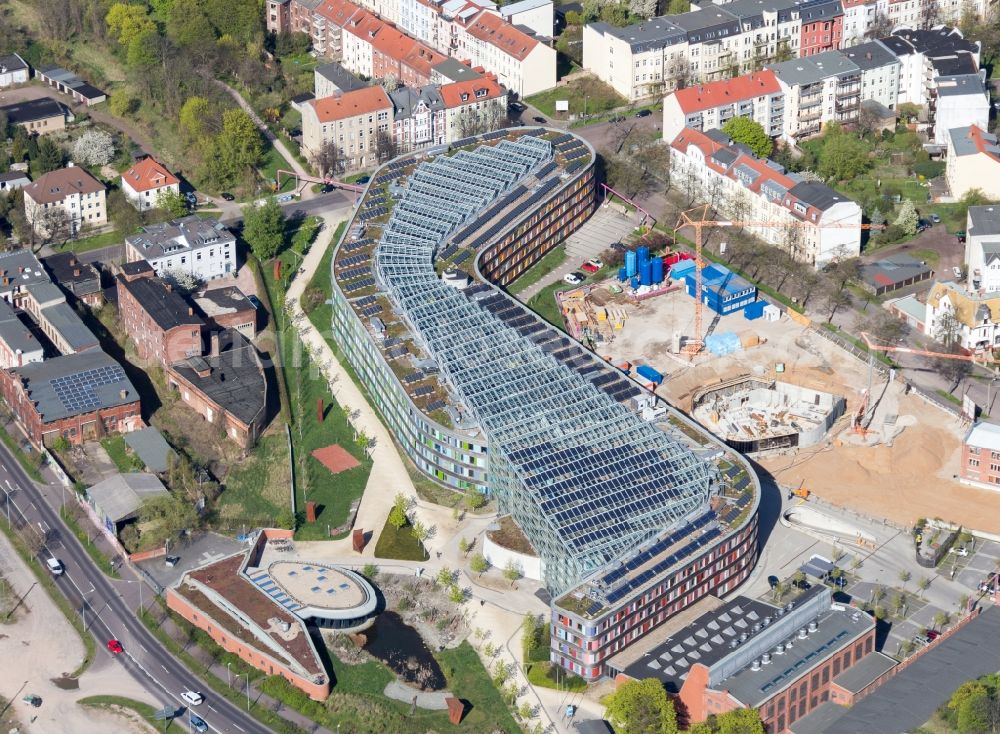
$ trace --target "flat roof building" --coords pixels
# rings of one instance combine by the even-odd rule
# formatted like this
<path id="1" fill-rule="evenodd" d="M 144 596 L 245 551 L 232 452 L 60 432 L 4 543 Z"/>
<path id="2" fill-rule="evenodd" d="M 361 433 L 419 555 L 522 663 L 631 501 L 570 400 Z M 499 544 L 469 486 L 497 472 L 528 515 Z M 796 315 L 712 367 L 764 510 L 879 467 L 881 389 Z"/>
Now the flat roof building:
<path id="1" fill-rule="evenodd" d="M 155 475 L 146 473 L 118 473 L 88 488 L 86 492 L 86 498 L 105 528 L 116 534 L 125 522 L 136 519 L 139 510 L 145 501 L 152 498 L 169 495 L 168 490 Z"/>
<path id="2" fill-rule="evenodd" d="M 235 235 L 226 226 L 215 219 L 202 219 L 195 215 L 164 223 L 145 226 L 140 234 L 130 236 L 125 239 L 125 256 L 128 263 L 145 260 L 160 277 L 176 272 L 188 275 L 202 281 L 213 280 L 238 271 Z"/>

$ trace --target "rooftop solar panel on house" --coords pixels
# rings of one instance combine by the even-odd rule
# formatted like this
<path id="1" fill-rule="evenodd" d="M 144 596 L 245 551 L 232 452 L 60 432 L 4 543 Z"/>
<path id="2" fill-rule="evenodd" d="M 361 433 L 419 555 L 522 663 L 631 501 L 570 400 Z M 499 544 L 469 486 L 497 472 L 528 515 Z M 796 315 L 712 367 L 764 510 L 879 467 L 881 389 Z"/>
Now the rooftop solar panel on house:
<path id="1" fill-rule="evenodd" d="M 429 394 L 433 393 L 433 388 L 429 386 L 420 386 L 413 391 L 412 395 L 415 397 L 420 397 Z"/>

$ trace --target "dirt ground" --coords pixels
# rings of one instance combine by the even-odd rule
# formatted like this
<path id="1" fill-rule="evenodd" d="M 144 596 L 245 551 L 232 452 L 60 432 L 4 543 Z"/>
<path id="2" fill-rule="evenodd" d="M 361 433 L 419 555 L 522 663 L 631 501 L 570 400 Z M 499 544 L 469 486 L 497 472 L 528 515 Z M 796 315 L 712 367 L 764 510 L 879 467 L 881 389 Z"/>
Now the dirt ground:
<path id="1" fill-rule="evenodd" d="M 692 333 L 693 302 L 684 292 L 674 292 L 628 307 L 628 319 L 613 343 L 600 347 L 600 354 L 654 366 L 668 378 L 657 393 L 689 412 L 694 393 L 703 387 L 742 375 L 766 376 L 844 396 L 847 410 L 823 444 L 793 453 L 758 459 L 782 486 L 804 486 L 827 501 L 873 516 L 907 524 L 920 517 L 939 517 L 980 531 L 1000 533 L 1000 493 L 968 487 L 955 480 L 959 467 L 961 437 L 967 427 L 948 414 L 913 395 L 903 395 L 898 381 L 882 392 L 886 380 L 874 373 L 872 394 L 880 398 L 869 428 L 881 435 L 887 416 L 899 432 L 888 445 L 863 446 L 849 430 L 850 416 L 857 410 L 868 385 L 868 366 L 827 339 L 785 317 L 780 322 L 748 321 L 740 314 L 722 316 L 713 333 L 734 332 L 742 338 L 755 336 L 765 343 L 723 357 L 704 353 L 691 362 L 685 357 L 668 353 L 673 332 Z M 706 308 L 703 319 L 706 328 L 715 315 Z"/>
<path id="2" fill-rule="evenodd" d="M 100 731 L 147 732 L 152 730 L 133 716 L 79 706 L 77 700 L 94 695 L 119 695 L 158 705 L 120 665 L 101 652 L 93 665 L 80 678 L 77 690 L 64 690 L 53 681 L 76 669 L 84 654 L 84 647 L 78 635 L 22 562 L 4 536 L 0 535 L 0 572 L 19 594 L 28 593 L 13 625 L 0 625 L 0 668 L 0 689 L 5 697 L 14 700 L 10 712 L 17 718 L 21 732 L 33 734 L 57 734 Z M 28 693 L 38 694 L 44 700 L 40 708 L 31 708 L 20 701 Z"/>

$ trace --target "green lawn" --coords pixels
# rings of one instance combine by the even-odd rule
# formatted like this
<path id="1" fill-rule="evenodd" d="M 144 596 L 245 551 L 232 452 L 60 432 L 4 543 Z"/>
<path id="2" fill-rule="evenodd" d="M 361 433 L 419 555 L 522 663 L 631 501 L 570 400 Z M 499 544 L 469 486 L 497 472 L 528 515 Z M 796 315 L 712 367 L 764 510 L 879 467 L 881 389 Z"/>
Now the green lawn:
<path id="1" fill-rule="evenodd" d="M 249 526 L 273 524 L 280 512 L 290 510 L 289 462 L 286 437 L 283 430 L 275 430 L 262 437 L 253 451 L 247 458 L 233 466 L 225 479 L 224 490 L 219 496 L 216 507 L 219 522 L 227 527 L 245 524 Z"/>
<path id="2" fill-rule="evenodd" d="M 314 217 L 303 221 L 300 230 L 289 233 L 290 246 L 280 253 L 283 277 L 280 283 L 274 281 L 272 264 L 262 266 L 262 277 L 276 317 L 275 327 L 280 332 L 283 372 L 289 397 L 295 473 L 296 502 L 300 523 L 295 538 L 305 540 L 317 540 L 330 537 L 328 531 L 342 525 L 348 519 L 351 503 L 363 495 L 372 463 L 356 443 L 353 429 L 334 399 L 329 384 L 312 362 L 295 330 L 287 324 L 283 312 L 284 295 L 289 278 L 297 271 L 304 253 L 317 235 Z M 360 462 L 360 466 L 333 475 L 311 455 L 312 450 L 338 444 Z M 309 287 L 317 287 L 325 294 L 329 294 L 329 259 L 325 254 L 326 266 L 321 265 Z M 303 524 L 307 499 L 317 503 L 317 523 Z M 328 243 L 324 237 L 321 245 L 331 249 L 342 231 L 338 228 Z M 324 406 L 324 420 L 318 420 L 316 407 L 319 400 Z M 330 321 L 329 316 L 320 330 L 328 333 Z"/>
<path id="3" fill-rule="evenodd" d="M 536 283 L 542 278 L 561 266 L 565 261 L 567 256 L 565 245 L 559 245 L 546 254 L 534 265 L 507 287 L 508 293 L 517 294 Z"/>
<path id="4" fill-rule="evenodd" d="M 265 692 L 306 715 L 331 731 L 339 730 L 343 734 L 369 734 L 376 731 L 386 734 L 410 734 L 414 732 L 465 732 L 469 734 L 491 734 L 497 730 L 512 734 L 523 731 L 514 720 L 474 650 L 466 641 L 458 647 L 440 652 L 435 655 L 446 677 L 448 689 L 459 699 L 468 702 L 464 718 L 458 727 L 451 724 L 446 712 L 417 709 L 410 715 L 410 705 L 384 697 L 381 693 L 394 676 L 383 664 L 371 661 L 358 665 L 345 665 L 333 656 L 332 664 L 336 686 L 325 704 L 310 701 L 306 695 L 278 676 L 270 678 L 261 685 Z"/>
<path id="5" fill-rule="evenodd" d="M 39 470 L 38 454 L 33 450 L 29 453 L 22 449 L 17 440 L 0 426 L 0 438 L 7 448 L 15 457 L 21 465 L 27 475 L 33 480 L 40 483 L 44 481 Z"/>
<path id="6" fill-rule="evenodd" d="M 137 455 L 129 453 L 123 436 L 117 435 L 100 440 L 101 444 L 107 452 L 109 456 L 120 473 L 141 472 L 145 470 L 145 465 Z"/>
<path id="7" fill-rule="evenodd" d="M 569 115 L 594 115 L 627 105 L 628 101 L 609 86 L 593 77 L 583 76 L 574 79 L 566 84 L 526 98 L 524 101 L 550 117 L 567 120 Z M 555 112 L 555 102 L 557 101 L 567 100 L 569 104 L 569 112 Z"/>
<path id="8" fill-rule="evenodd" d="M 565 330 L 565 323 L 559 307 L 555 299 L 556 292 L 566 290 L 567 286 L 559 280 L 555 283 L 545 287 L 529 300 L 527 305 L 540 316 L 553 325 L 560 329 Z"/>
<path id="9" fill-rule="evenodd" d="M 376 558 L 421 561 L 427 560 L 428 555 L 423 545 L 413 536 L 411 525 L 407 524 L 398 530 L 390 524 L 387 517 L 386 522 L 378 540 L 374 553 Z"/>
<path id="10" fill-rule="evenodd" d="M 533 663 L 528 667 L 527 678 L 534 685 L 552 689 L 556 689 L 564 691 L 579 692 L 586 690 L 587 684 L 583 678 L 573 675 L 549 662 Z"/>
<path id="11" fill-rule="evenodd" d="M 77 703 L 86 707 L 107 709 L 120 708 L 130 710 L 134 712 L 144 719 L 152 721 L 157 709 L 145 703 L 124 697 L 112 695 L 97 695 L 80 699 Z M 172 729 L 180 729 L 182 725 L 172 720 L 165 723 L 153 724 L 158 731 L 168 731 Z"/>
<path id="12" fill-rule="evenodd" d="M 930 268 L 936 270 L 938 266 L 940 258 L 940 254 L 938 251 L 929 249 L 919 249 L 908 252 L 908 254 L 912 257 L 918 260 L 925 261 Z"/>
<path id="13" fill-rule="evenodd" d="M 53 245 L 53 249 L 57 251 L 72 251 L 77 253 L 81 253 L 110 246 L 123 244 L 124 238 L 118 231 L 112 231 L 68 241 L 59 245 Z"/>
<path id="14" fill-rule="evenodd" d="M 92 527 L 88 520 L 82 520 L 87 525 L 85 530 L 73 515 L 64 509 L 60 510 L 60 516 L 70 530 L 75 536 L 99 569 L 106 575 L 112 578 L 119 578 L 119 574 L 113 568 L 109 558 L 102 553 L 91 539 L 92 535 L 96 534 L 96 529 Z"/>
<path id="15" fill-rule="evenodd" d="M 290 170 L 291 166 L 281 155 L 273 145 L 268 144 L 265 153 L 258 170 L 262 178 L 273 187 L 279 169 L 284 170 Z M 282 180 L 282 184 L 279 192 L 289 192 L 294 190 L 295 186 L 295 181 L 294 177 L 283 175 Z"/>

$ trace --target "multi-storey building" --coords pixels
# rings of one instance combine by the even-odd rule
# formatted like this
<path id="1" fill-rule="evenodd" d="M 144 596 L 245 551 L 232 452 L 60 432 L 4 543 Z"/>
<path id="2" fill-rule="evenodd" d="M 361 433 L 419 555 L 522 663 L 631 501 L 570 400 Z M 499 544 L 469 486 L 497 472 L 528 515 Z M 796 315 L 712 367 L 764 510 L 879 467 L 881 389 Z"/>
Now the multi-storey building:
<path id="1" fill-rule="evenodd" d="M 392 135 L 393 103 L 380 85 L 345 93 L 338 97 L 311 100 L 302 107 L 302 154 L 308 158 L 314 156 L 328 142 L 335 143 L 340 152 L 342 169 L 346 171 L 357 170 L 375 164 L 377 157 L 378 134 Z"/>
<path id="2" fill-rule="evenodd" d="M 124 194 L 134 207 L 141 211 L 158 207 L 160 196 L 166 192 L 179 193 L 180 184 L 179 179 L 170 172 L 166 167 L 151 156 L 146 156 L 137 162 L 121 175 L 121 187 Z"/>
<path id="3" fill-rule="evenodd" d="M 140 234 L 125 238 L 125 259 L 127 263 L 146 261 L 160 278 L 177 272 L 205 282 L 237 272 L 235 237 L 231 231 L 217 220 L 190 216 L 173 221 L 145 226 Z"/>
<path id="4" fill-rule="evenodd" d="M 1000 143 L 995 135 L 987 132 L 975 125 L 952 128 L 948 133 L 948 144 L 946 158 L 946 177 L 951 195 L 959 199 L 972 189 L 980 189 L 989 200 L 1000 200 Z"/>
<path id="5" fill-rule="evenodd" d="M 25 218 L 39 236 L 49 236 L 61 231 L 70 236 L 76 236 L 84 227 L 99 226 L 107 224 L 106 199 L 106 187 L 84 169 L 70 164 L 71 166 L 44 174 L 35 181 L 23 187 Z"/>
<path id="6" fill-rule="evenodd" d="M 782 137 L 791 142 L 819 134 L 823 125 L 832 121 L 847 125 L 857 119 L 861 98 L 862 72 L 859 66 L 839 52 L 830 51 L 803 58 L 797 59 L 770 66 L 778 80 L 785 97 L 785 116 Z"/>
<path id="7" fill-rule="evenodd" d="M 889 110 L 896 109 L 899 93 L 899 81 L 900 63 L 898 59 L 888 48 L 878 41 L 871 41 L 843 49 L 841 53 L 861 70 L 861 97 L 863 101 L 874 100 Z"/>
<path id="8" fill-rule="evenodd" d="M 758 710 L 766 731 L 776 734 L 788 732 L 794 723 L 828 701 L 847 706 L 855 701 L 859 681 L 868 688 L 892 676 L 897 661 L 875 651 L 876 623 L 867 613 L 833 602 L 829 588 L 818 584 L 787 605 L 779 606 L 742 596 L 723 602 L 717 599 L 705 600 L 706 611 L 690 623 L 675 630 L 669 639 L 631 662 L 621 676 L 626 679 L 656 678 L 680 701 L 681 717 L 686 726 L 728 711 L 749 708 Z"/>
<path id="9" fill-rule="evenodd" d="M 780 165 L 766 159 L 762 160 L 738 148 L 720 131 L 700 132 L 686 127 L 671 144 L 671 179 L 732 219 L 774 223 L 775 226 L 759 227 L 750 226 L 746 229 L 766 242 L 787 250 L 792 257 L 818 268 L 838 259 L 856 256 L 860 253 L 862 211 L 857 204 L 821 183 L 802 179 L 796 174 L 786 174 Z"/>
<path id="10" fill-rule="evenodd" d="M 74 309 L 67 303 L 66 296 L 58 286 L 51 282 L 33 283 L 26 287 L 26 295 L 20 305 L 33 316 L 39 327 L 60 354 L 67 355 L 99 349 L 99 341 L 92 331 L 87 327 Z"/>
<path id="11" fill-rule="evenodd" d="M 44 97 L 37 99 L 14 103 L 0 107 L 0 112 L 6 117 L 8 124 L 22 127 L 30 133 L 36 133 L 40 135 L 65 130 L 67 118 L 72 121 L 72 114 L 57 100 Z"/>
<path id="12" fill-rule="evenodd" d="M 859 44 L 867 38 L 870 30 L 875 24 L 877 12 L 877 5 L 876 0 L 842 0 L 843 15 L 842 28 L 843 45 L 845 48 Z"/>
<path id="13" fill-rule="evenodd" d="M 978 422 L 970 427 L 964 438 L 963 443 L 959 479 L 961 483 L 1000 492 L 1000 426 L 992 423 Z"/>
<path id="14" fill-rule="evenodd" d="M 359 89 L 363 89 L 369 85 L 347 70 L 340 63 L 333 62 L 316 67 L 314 71 L 314 98 L 319 99 L 334 96 Z"/>
<path id="15" fill-rule="evenodd" d="M 424 473 L 449 486 L 492 494 L 537 550 L 543 583 L 558 597 L 553 609 L 552 660 L 592 680 L 605 674 L 603 643 L 610 634 L 590 630 L 590 614 L 616 616 L 615 623 L 642 607 L 644 618 L 613 642 L 621 648 L 706 593 L 732 588 L 749 574 L 756 558 L 759 485 L 749 464 L 690 422 L 494 287 L 506 285 L 575 230 L 594 207 L 594 149 L 572 133 L 516 129 L 489 134 L 455 152 L 426 160 L 398 159 L 378 170 L 333 256 L 333 332 L 401 447 Z M 475 278 L 440 278 L 436 266 L 459 266 L 470 260 Z M 375 240 L 361 226 L 372 206 L 386 218 Z M 638 413 L 659 410 L 660 427 L 655 428 Z M 399 194 L 390 200 L 380 188 L 386 182 Z M 652 596 L 663 600 L 654 612 L 645 605 Z M 517 354 L 516 364 L 495 356 Z M 696 444 L 712 451 L 694 454 Z M 703 460 L 710 453 L 725 459 Z"/>
<path id="16" fill-rule="evenodd" d="M 899 95 L 898 104 L 911 103 L 926 107 L 934 96 L 935 79 L 939 76 L 946 76 L 978 73 L 980 58 L 980 43 L 966 40 L 958 29 L 944 26 L 928 30 L 897 29 L 893 34 L 880 40 L 900 61 Z"/>
<path id="17" fill-rule="evenodd" d="M 949 139 L 949 131 L 954 128 L 970 124 L 984 130 L 988 128 L 990 113 L 989 95 L 979 74 L 965 74 L 952 76 L 938 76 L 935 81 L 934 96 L 931 101 L 931 108 L 934 123 L 933 132 L 934 143 L 947 144 Z"/>
<path id="18" fill-rule="evenodd" d="M 471 67 L 481 67 L 496 75 L 497 81 L 508 90 L 523 98 L 556 86 L 556 53 L 553 48 L 513 26 L 491 12 L 483 10 L 465 20 L 461 15 L 455 19 L 458 24 L 456 56 L 469 60 Z"/>
<path id="19" fill-rule="evenodd" d="M 553 37 L 555 21 L 553 0 L 519 0 L 519 1 L 502 5 L 499 9 L 500 16 L 510 24 L 530 29 L 534 34 L 543 37 Z"/>
<path id="20" fill-rule="evenodd" d="M 0 370 L 6 370 L 36 362 L 41 362 L 44 357 L 44 349 L 38 340 L 18 317 L 13 308 L 6 300 L 0 298 Z"/>
<path id="21" fill-rule="evenodd" d="M 599 22 L 585 24 L 583 31 L 583 66 L 627 99 L 633 101 L 659 95 L 685 86 L 690 76 L 688 57 L 688 44 L 686 32 L 667 18 L 655 18 L 647 23 L 622 29 Z"/>
<path id="22" fill-rule="evenodd" d="M 140 359 L 166 366 L 193 356 L 200 356 L 203 350 L 202 333 L 205 324 L 180 294 L 174 291 L 171 285 L 154 276 L 151 268 L 147 267 L 140 270 L 120 273 L 116 278 L 119 322 L 135 346 L 137 354 Z"/>
<path id="23" fill-rule="evenodd" d="M 663 139 L 669 144 L 686 126 L 700 131 L 721 128 L 732 117 L 747 117 L 759 123 L 769 136 L 778 137 L 783 133 L 784 107 L 784 94 L 773 71 L 767 70 L 761 72 L 689 87 L 667 95 L 663 104 Z"/>
<path id="24" fill-rule="evenodd" d="M 430 146 L 443 144 L 445 140 L 446 126 L 444 105 L 438 85 L 429 85 L 421 88 L 403 87 L 388 93 L 393 107 L 392 124 L 392 137 L 398 152 L 403 153 Z"/>
<path id="25" fill-rule="evenodd" d="M 800 13 L 801 27 L 801 34 L 799 48 L 799 56 L 806 57 L 840 48 L 842 44 L 843 30 L 843 10 L 840 0 L 834 0 L 826 2 L 815 3 L 801 9 Z"/>

